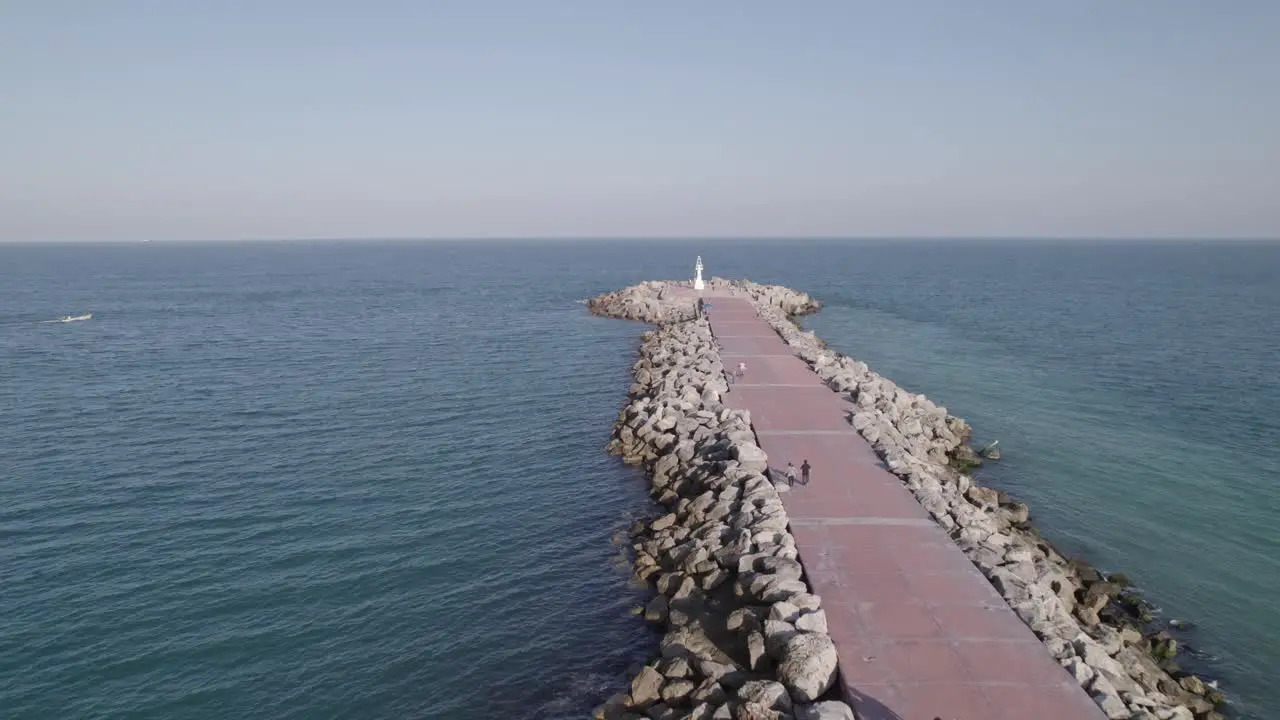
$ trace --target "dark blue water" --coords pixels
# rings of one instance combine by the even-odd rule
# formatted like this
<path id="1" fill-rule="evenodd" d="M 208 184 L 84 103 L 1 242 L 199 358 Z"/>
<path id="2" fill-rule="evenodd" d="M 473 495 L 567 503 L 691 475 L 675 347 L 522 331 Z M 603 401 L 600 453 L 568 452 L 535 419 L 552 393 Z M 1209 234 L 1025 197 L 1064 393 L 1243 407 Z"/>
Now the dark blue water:
<path id="1" fill-rule="evenodd" d="M 640 478 L 601 452 L 623 394 L 640 326 L 591 318 L 574 300 L 641 280 L 685 276 L 700 252 L 710 273 L 779 282 L 814 292 L 829 304 L 809 325 L 836 346 L 973 421 L 981 439 L 999 439 L 1006 459 L 985 469 L 985 480 L 1030 501 L 1040 526 L 1065 549 L 1131 575 L 1169 616 L 1197 622 L 1194 641 L 1225 676 L 1224 685 L 1253 717 L 1272 717 L 1280 707 L 1270 670 L 1280 665 L 1280 624 L 1270 610 L 1280 590 L 1280 489 L 1280 377 L 1280 245 L 1036 243 L 350 243 L 0 247 L 0 705 L 6 717 L 281 718 L 579 717 L 619 686 L 628 664 L 652 647 L 653 639 L 628 611 L 636 602 L 610 539 L 627 517 L 647 508 Z M 86 310 L 94 320 L 63 325 L 41 322 Z"/>

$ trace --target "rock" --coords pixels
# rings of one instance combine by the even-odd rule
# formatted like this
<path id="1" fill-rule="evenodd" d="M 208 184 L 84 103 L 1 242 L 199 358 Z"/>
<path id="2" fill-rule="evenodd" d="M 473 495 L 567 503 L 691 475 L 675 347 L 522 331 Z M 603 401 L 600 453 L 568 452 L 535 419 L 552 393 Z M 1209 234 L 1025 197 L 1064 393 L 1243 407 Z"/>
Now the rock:
<path id="1" fill-rule="evenodd" d="M 794 625 L 797 630 L 806 632 L 827 634 L 828 630 L 827 620 L 825 612 L 821 610 L 818 610 L 801 616 L 795 620 Z"/>
<path id="2" fill-rule="evenodd" d="M 763 603 L 773 603 L 787 600 L 796 595 L 807 592 L 808 588 L 803 581 L 783 578 L 777 575 L 756 574 L 750 577 L 747 593 L 751 597 Z"/>
<path id="3" fill-rule="evenodd" d="M 678 707 L 686 705 L 689 697 L 695 688 L 694 684 L 684 679 L 677 679 L 668 682 L 661 688 L 661 697 L 663 702 L 672 707 Z"/>
<path id="4" fill-rule="evenodd" d="M 756 703 L 766 708 L 783 712 L 789 712 L 792 708 L 792 701 L 785 687 L 777 682 L 762 680 L 753 680 L 746 683 L 736 692 L 736 696 L 744 703 Z"/>
<path id="5" fill-rule="evenodd" d="M 657 668 L 658 672 L 668 679 L 677 679 L 688 678 L 693 674 L 693 670 L 688 659 L 683 657 L 667 658 L 659 662 Z"/>
<path id="6" fill-rule="evenodd" d="M 799 608 L 789 602 L 784 601 L 773 604 L 769 611 L 768 619 L 791 623 L 795 621 L 800 614 Z"/>
<path id="7" fill-rule="evenodd" d="M 756 568 L 759 572 L 771 574 L 781 579 L 800 580 L 803 574 L 803 567 L 798 561 L 789 558 L 772 556 L 766 556 L 759 560 Z"/>
<path id="8" fill-rule="evenodd" d="M 661 674 L 651 667 L 645 666 L 633 680 L 631 687 L 631 707 L 644 709 L 660 700 L 664 679 Z"/>
<path id="9" fill-rule="evenodd" d="M 746 652 L 750 669 L 758 671 L 762 671 L 769 667 L 769 655 L 765 636 L 759 631 L 752 631 L 747 635 L 746 646 Z"/>
<path id="10" fill-rule="evenodd" d="M 726 622 L 726 629 L 739 632 L 748 632 L 762 629 L 762 625 L 758 613 L 750 607 L 741 607 L 730 613 Z"/>
<path id="11" fill-rule="evenodd" d="M 743 443 L 734 445 L 731 456 L 738 462 L 741 468 L 763 472 L 768 469 L 768 462 L 767 455 L 757 445 Z"/>
<path id="12" fill-rule="evenodd" d="M 763 631 L 766 649 L 771 658 L 780 658 L 787 642 L 796 634 L 796 629 L 792 624 L 776 620 L 765 620 Z"/>
<path id="13" fill-rule="evenodd" d="M 853 710 L 843 702 L 837 701 L 826 701 L 817 703 L 797 705 L 794 709 L 795 720 L 856 720 Z"/>
<path id="14" fill-rule="evenodd" d="M 594 717 L 598 720 L 618 720 L 627 716 L 628 712 L 628 703 L 630 698 L 628 694 L 624 692 L 619 692 L 610 697 L 600 706 L 594 711 Z"/>
<path id="15" fill-rule="evenodd" d="M 1127 720 L 1131 714 L 1127 706 L 1120 697 L 1118 692 L 1104 676 L 1098 674 L 1089 685 L 1088 691 L 1090 695 L 1110 720 Z"/>
<path id="16" fill-rule="evenodd" d="M 650 600 L 645 609 L 645 619 L 650 622 L 660 624 L 666 621 L 668 614 L 668 601 L 666 596 L 659 594 Z"/>
<path id="17" fill-rule="evenodd" d="M 697 703 L 704 703 L 717 706 L 724 704 L 727 699 L 727 695 L 720 683 L 713 679 L 707 678 L 695 689 L 691 695 L 692 700 Z"/>
<path id="18" fill-rule="evenodd" d="M 1087 686 L 1094 677 L 1095 673 L 1089 665 L 1078 657 L 1071 657 L 1064 666 L 1068 671 L 1082 687 Z"/>
<path id="19" fill-rule="evenodd" d="M 729 659 L 725 655 L 706 635 L 699 626 L 687 626 L 679 628 L 667 633 L 661 641 L 661 655 L 666 658 L 684 657 L 692 662 L 696 660 L 708 660 L 716 662 L 723 662 Z"/>
<path id="20" fill-rule="evenodd" d="M 1030 518 L 1030 512 L 1029 508 L 1026 504 L 1019 502 L 1013 502 L 1001 507 L 1009 522 L 1016 525 L 1020 525 L 1028 522 Z"/>
<path id="21" fill-rule="evenodd" d="M 789 639 L 782 652 L 778 670 L 778 679 L 798 702 L 814 702 L 834 684 L 837 661 L 836 649 L 829 636 L 812 633 L 800 633 Z"/>
<path id="22" fill-rule="evenodd" d="M 677 720 L 680 714 L 677 710 L 664 703 L 658 703 L 649 707 L 644 710 L 644 715 L 651 720 Z"/>
<path id="23" fill-rule="evenodd" d="M 758 703 L 752 702 L 746 702 L 739 705 L 735 714 L 736 720 L 782 720 L 783 714 L 778 711 L 768 708 Z"/>
<path id="24" fill-rule="evenodd" d="M 821 608 L 821 601 L 819 597 L 806 592 L 791 597 L 788 601 L 802 611 L 812 612 Z"/>
<path id="25" fill-rule="evenodd" d="M 685 720 L 713 720 L 715 711 L 717 706 L 713 704 L 705 703 L 696 703 Z"/>
<path id="26" fill-rule="evenodd" d="M 1204 696 L 1207 689 L 1203 682 L 1197 677 L 1193 675 L 1189 675 L 1179 679 L 1179 685 L 1186 691 L 1199 696 Z"/>
<path id="27" fill-rule="evenodd" d="M 651 530 L 656 531 L 664 530 L 673 526 L 678 520 L 677 516 L 673 513 L 669 513 L 658 518 L 652 521 L 650 525 Z"/>

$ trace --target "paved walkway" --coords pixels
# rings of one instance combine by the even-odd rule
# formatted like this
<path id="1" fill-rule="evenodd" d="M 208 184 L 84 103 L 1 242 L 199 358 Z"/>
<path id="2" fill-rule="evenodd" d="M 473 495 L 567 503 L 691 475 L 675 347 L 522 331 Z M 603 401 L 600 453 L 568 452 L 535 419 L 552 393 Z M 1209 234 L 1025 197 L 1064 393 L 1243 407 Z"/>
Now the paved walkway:
<path id="1" fill-rule="evenodd" d="M 830 389 L 789 348 L 746 299 L 708 294 L 712 327 L 721 344 L 726 369 L 746 361 L 748 371 L 726 396 L 728 406 L 749 410 L 760 443 L 774 468 L 810 461 L 812 481 L 783 495 L 803 566 L 814 591 L 821 597 L 840 659 L 840 678 L 847 698 L 863 720 L 1094 720 L 1105 716 L 906 489 L 845 419 L 852 405 Z"/>

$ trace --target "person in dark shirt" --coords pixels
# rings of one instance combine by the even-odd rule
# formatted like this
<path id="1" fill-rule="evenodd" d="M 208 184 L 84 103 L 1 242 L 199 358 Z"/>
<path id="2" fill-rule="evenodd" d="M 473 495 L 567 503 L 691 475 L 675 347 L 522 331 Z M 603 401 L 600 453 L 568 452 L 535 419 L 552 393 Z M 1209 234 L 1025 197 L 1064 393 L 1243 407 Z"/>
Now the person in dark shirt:
<path id="1" fill-rule="evenodd" d="M 811 467 L 807 459 L 805 459 L 800 467 L 801 473 L 801 484 L 805 485 L 809 484 Z"/>

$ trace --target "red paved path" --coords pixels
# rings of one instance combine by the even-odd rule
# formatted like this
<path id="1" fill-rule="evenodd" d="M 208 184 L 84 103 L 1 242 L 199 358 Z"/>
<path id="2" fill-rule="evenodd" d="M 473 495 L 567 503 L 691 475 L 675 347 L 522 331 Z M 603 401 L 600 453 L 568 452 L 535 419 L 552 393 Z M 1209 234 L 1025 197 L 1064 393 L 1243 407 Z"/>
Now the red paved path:
<path id="1" fill-rule="evenodd" d="M 782 494 L 801 560 L 814 591 L 820 595 L 840 658 L 840 677 L 847 699 L 865 720 L 1096 720 L 1105 716 L 907 490 L 845 419 L 852 405 L 829 389 L 757 314 L 748 300 L 709 293 L 711 325 L 721 344 L 726 369 L 746 361 L 747 373 L 725 398 L 730 407 L 749 410 L 760 444 L 776 469 L 808 459 L 813 469 L 811 483 Z"/>

